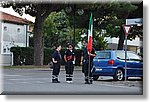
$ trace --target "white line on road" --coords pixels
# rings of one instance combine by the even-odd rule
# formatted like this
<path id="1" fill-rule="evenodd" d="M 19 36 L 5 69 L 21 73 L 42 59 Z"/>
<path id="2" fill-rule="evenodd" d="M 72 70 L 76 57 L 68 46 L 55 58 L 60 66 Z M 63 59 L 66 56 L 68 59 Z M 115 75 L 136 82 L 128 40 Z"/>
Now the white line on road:
<path id="1" fill-rule="evenodd" d="M 9 80 L 49 80 L 51 78 L 20 78 L 18 79 L 6 79 Z"/>
<path id="2" fill-rule="evenodd" d="M 134 89 L 141 89 L 138 87 L 131 87 L 123 85 L 122 86 L 120 85 L 114 85 L 102 84 L 98 84 L 101 85 L 110 87 L 114 87 L 119 88 L 117 87 L 124 88 L 129 88 L 127 89 L 131 88 L 130 89 L 136 88 Z"/>
<path id="3" fill-rule="evenodd" d="M 5 74 L 4 76 L 12 76 L 10 77 L 15 76 L 23 76 L 21 75 L 9 75 Z"/>

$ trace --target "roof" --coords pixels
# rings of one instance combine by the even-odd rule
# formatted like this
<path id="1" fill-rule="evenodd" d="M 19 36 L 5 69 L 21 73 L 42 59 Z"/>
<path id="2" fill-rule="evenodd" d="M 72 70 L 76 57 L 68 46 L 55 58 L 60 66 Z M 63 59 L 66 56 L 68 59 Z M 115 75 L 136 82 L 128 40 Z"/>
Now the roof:
<path id="1" fill-rule="evenodd" d="M 25 19 L 11 15 L 12 14 L 5 13 L 0 11 L 0 20 L 14 23 L 25 24 L 32 23 L 32 22 L 26 19 Z"/>
<path id="2" fill-rule="evenodd" d="M 125 50 L 101 50 L 99 51 L 95 51 L 98 52 L 125 52 Z M 132 51 L 126 51 L 129 52 L 134 52 Z"/>

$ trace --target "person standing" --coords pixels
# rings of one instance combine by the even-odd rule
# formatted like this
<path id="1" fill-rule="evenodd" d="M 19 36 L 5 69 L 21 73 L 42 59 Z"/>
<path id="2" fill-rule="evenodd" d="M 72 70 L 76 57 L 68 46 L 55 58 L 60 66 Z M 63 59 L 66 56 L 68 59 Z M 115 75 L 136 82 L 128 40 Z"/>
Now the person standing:
<path id="1" fill-rule="evenodd" d="M 68 83 L 72 83 L 73 74 L 75 61 L 75 54 L 73 50 L 73 45 L 72 44 L 68 44 L 68 48 L 65 52 L 64 57 L 65 63 L 66 77 L 66 82 Z"/>
<path id="2" fill-rule="evenodd" d="M 59 79 L 58 81 L 58 76 L 60 71 L 60 67 L 62 59 L 60 52 L 61 50 L 61 45 L 57 45 L 56 48 L 56 49 L 52 55 L 53 68 L 52 77 L 52 83 L 60 83 Z"/>
<path id="3" fill-rule="evenodd" d="M 82 69 L 83 74 L 84 72 L 85 80 L 85 84 L 92 84 L 93 80 L 92 74 L 93 60 L 96 55 L 95 49 L 93 47 L 91 52 L 88 52 L 87 46 L 86 49 L 85 47 L 81 57 L 81 63 L 79 64 L 81 64 L 83 68 Z"/>

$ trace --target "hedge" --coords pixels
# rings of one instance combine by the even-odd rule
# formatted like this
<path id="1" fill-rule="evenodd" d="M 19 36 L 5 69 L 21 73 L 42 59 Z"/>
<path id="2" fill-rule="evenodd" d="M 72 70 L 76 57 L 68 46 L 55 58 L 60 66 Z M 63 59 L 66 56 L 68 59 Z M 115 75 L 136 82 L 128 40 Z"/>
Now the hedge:
<path id="1" fill-rule="evenodd" d="M 13 47 L 11 48 L 11 52 L 13 52 L 14 58 L 13 56 L 14 64 L 15 65 L 23 65 L 21 64 L 28 65 L 33 65 L 34 63 L 34 49 L 30 47 Z M 44 60 L 43 64 L 45 65 L 49 65 L 48 64 L 51 60 L 51 56 L 54 50 L 46 48 L 44 48 Z M 76 65 L 80 65 L 80 62 L 82 50 L 75 50 L 76 60 Z M 66 49 L 62 49 L 61 52 L 62 58 L 64 55 L 64 53 Z M 64 65 L 64 60 L 62 60 L 62 65 Z"/>

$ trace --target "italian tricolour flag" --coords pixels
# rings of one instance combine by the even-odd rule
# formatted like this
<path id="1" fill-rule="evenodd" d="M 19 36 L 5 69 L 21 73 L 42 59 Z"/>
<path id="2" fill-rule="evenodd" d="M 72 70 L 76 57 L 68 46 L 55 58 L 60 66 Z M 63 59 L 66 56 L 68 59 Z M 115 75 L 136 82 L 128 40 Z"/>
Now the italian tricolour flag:
<path id="1" fill-rule="evenodd" d="M 88 36 L 88 41 L 87 48 L 90 53 L 92 50 L 92 37 L 93 29 L 93 25 L 92 12 L 91 14 L 89 23 Z"/>

